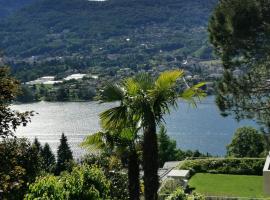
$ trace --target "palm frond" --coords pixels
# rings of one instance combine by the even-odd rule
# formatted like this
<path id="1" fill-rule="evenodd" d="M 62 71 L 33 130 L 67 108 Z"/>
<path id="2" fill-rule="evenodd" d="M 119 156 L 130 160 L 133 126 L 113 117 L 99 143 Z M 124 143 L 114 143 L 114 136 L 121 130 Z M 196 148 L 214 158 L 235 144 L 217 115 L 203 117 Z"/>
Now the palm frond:
<path id="1" fill-rule="evenodd" d="M 103 102 L 108 102 L 121 101 L 124 97 L 124 93 L 123 89 L 119 86 L 114 84 L 110 84 L 108 83 L 105 87 L 105 89 L 101 92 L 100 96 L 100 100 Z"/>
<path id="2" fill-rule="evenodd" d="M 127 107 L 125 106 L 116 106 L 118 107 L 114 107 L 105 111 L 100 114 L 101 124 L 102 128 L 103 128 L 106 130 L 111 130 L 118 129 L 124 126 L 127 121 L 128 118 L 127 113 Z"/>
<path id="3" fill-rule="evenodd" d="M 205 86 L 205 82 L 201 82 L 201 83 L 195 85 L 187 89 L 182 93 L 180 94 L 180 98 L 187 101 L 192 105 L 196 107 L 197 105 L 196 100 L 200 100 L 199 101 L 207 95 L 201 88 L 201 87 Z"/>
<path id="4" fill-rule="evenodd" d="M 92 134 L 86 137 L 82 143 L 80 145 L 81 147 L 86 148 L 91 150 L 96 149 L 94 150 L 104 149 L 106 145 L 105 140 L 104 142 L 104 137 L 105 133 L 101 132 L 97 132 L 97 133 Z"/>
<path id="5" fill-rule="evenodd" d="M 140 87 L 140 88 L 142 91 L 146 91 L 152 88 L 153 88 L 154 83 L 153 79 L 151 75 L 147 73 L 141 73 L 137 75 L 136 76 L 134 79 L 135 83 L 136 81 L 137 83 Z"/>
<path id="6" fill-rule="evenodd" d="M 129 78 L 125 80 L 123 84 L 124 88 L 125 88 L 126 92 L 129 96 L 133 96 L 137 95 L 140 89 L 140 87 L 138 83 L 139 82 L 137 82 L 133 79 L 131 78 Z"/>
<path id="7" fill-rule="evenodd" d="M 166 71 L 160 74 L 160 75 L 156 81 L 155 82 L 155 86 L 160 89 L 166 90 L 175 86 L 176 84 L 177 79 L 181 78 L 184 74 L 184 71 L 182 70 L 173 70 L 169 71 Z"/>

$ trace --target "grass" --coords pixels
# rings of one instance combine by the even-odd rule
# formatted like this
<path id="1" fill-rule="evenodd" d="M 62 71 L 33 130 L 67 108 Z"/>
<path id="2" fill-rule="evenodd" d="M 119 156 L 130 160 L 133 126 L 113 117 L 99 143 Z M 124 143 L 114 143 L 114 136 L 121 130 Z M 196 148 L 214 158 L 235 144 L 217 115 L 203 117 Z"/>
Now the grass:
<path id="1" fill-rule="evenodd" d="M 208 196 L 220 196 L 235 197 L 262 198 L 266 197 L 263 192 L 263 177 L 261 176 L 234 175 L 214 174 L 198 173 L 193 176 L 189 182 L 190 188 L 194 188 L 196 192 L 198 192 Z"/>

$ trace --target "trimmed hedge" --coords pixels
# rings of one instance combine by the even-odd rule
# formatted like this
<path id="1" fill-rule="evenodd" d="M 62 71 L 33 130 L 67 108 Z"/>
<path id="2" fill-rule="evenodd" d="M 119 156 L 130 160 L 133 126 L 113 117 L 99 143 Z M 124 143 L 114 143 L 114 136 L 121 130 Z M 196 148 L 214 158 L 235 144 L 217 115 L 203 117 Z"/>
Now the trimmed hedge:
<path id="1" fill-rule="evenodd" d="M 262 175 L 265 161 L 265 159 L 261 158 L 212 158 L 208 159 L 188 160 L 187 160 L 178 168 L 182 169 L 191 170 L 192 173 L 207 173 L 224 174 L 228 174 L 249 175 Z"/>

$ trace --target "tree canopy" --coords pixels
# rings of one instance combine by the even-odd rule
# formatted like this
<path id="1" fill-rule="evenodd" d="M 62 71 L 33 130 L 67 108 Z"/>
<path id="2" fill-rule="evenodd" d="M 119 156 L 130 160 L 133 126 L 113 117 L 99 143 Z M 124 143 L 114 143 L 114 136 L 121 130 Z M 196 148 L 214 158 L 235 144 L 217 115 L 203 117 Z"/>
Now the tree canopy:
<path id="1" fill-rule="evenodd" d="M 239 157 L 237 158 L 246 157 L 260 157 L 265 150 L 265 141 L 264 137 L 260 132 L 255 129 L 251 127 L 244 127 L 237 129 L 231 143 L 227 146 L 227 152 L 228 156 Z"/>
<path id="2" fill-rule="evenodd" d="M 270 41 L 270 19 L 269 15 L 270 11 L 270 2 L 266 0 L 221 0 L 215 10 L 209 22 L 210 41 L 214 45 L 216 52 L 222 59 L 225 72 L 223 78 L 218 85 L 218 93 L 216 101 L 223 115 L 234 114 L 237 119 L 250 118 L 254 118 L 268 128 L 270 127 L 270 69 L 269 65 Z"/>
<path id="3" fill-rule="evenodd" d="M 30 118 L 33 114 L 33 112 L 21 112 L 15 111 L 10 108 L 10 105 L 16 97 L 20 91 L 19 82 L 15 79 L 11 77 L 9 72 L 9 68 L 5 67 L 0 67 L 0 137 L 4 138 L 9 136 L 13 136 L 18 126 L 22 125 L 25 126 L 30 120 Z"/>

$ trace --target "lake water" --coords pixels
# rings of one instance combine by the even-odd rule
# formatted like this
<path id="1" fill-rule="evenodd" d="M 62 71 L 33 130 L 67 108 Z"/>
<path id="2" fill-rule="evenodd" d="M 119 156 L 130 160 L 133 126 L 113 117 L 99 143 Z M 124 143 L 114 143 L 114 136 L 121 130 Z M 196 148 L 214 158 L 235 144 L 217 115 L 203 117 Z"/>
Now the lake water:
<path id="1" fill-rule="evenodd" d="M 32 122 L 26 127 L 20 127 L 17 132 L 17 136 L 21 137 L 23 136 L 32 140 L 36 137 L 43 143 L 48 142 L 55 153 L 59 142 L 61 133 L 65 133 L 68 137 L 69 143 L 74 153 L 77 158 L 85 152 L 78 146 L 86 135 L 96 132 L 100 129 L 98 114 L 103 111 L 117 104 L 116 103 L 106 104 L 99 104 L 96 102 L 72 102 L 64 103 L 40 102 L 38 103 L 15 105 L 12 107 L 20 111 L 33 110 L 39 114 L 35 115 L 32 119 Z M 226 151 L 226 145 L 230 142 L 234 132 L 237 128 L 245 125 L 256 126 L 254 122 L 245 120 L 239 123 L 231 117 L 224 118 L 220 115 L 218 110 L 214 103 L 214 97 L 206 97 L 195 109 L 185 102 L 179 102 L 179 108 L 171 113 L 171 114 L 165 117 L 168 133 L 172 138 L 176 140 L 178 147 L 186 150 L 188 149 L 195 150 L 197 149 L 203 152 L 208 152 L 214 155 L 224 155 Z"/>

